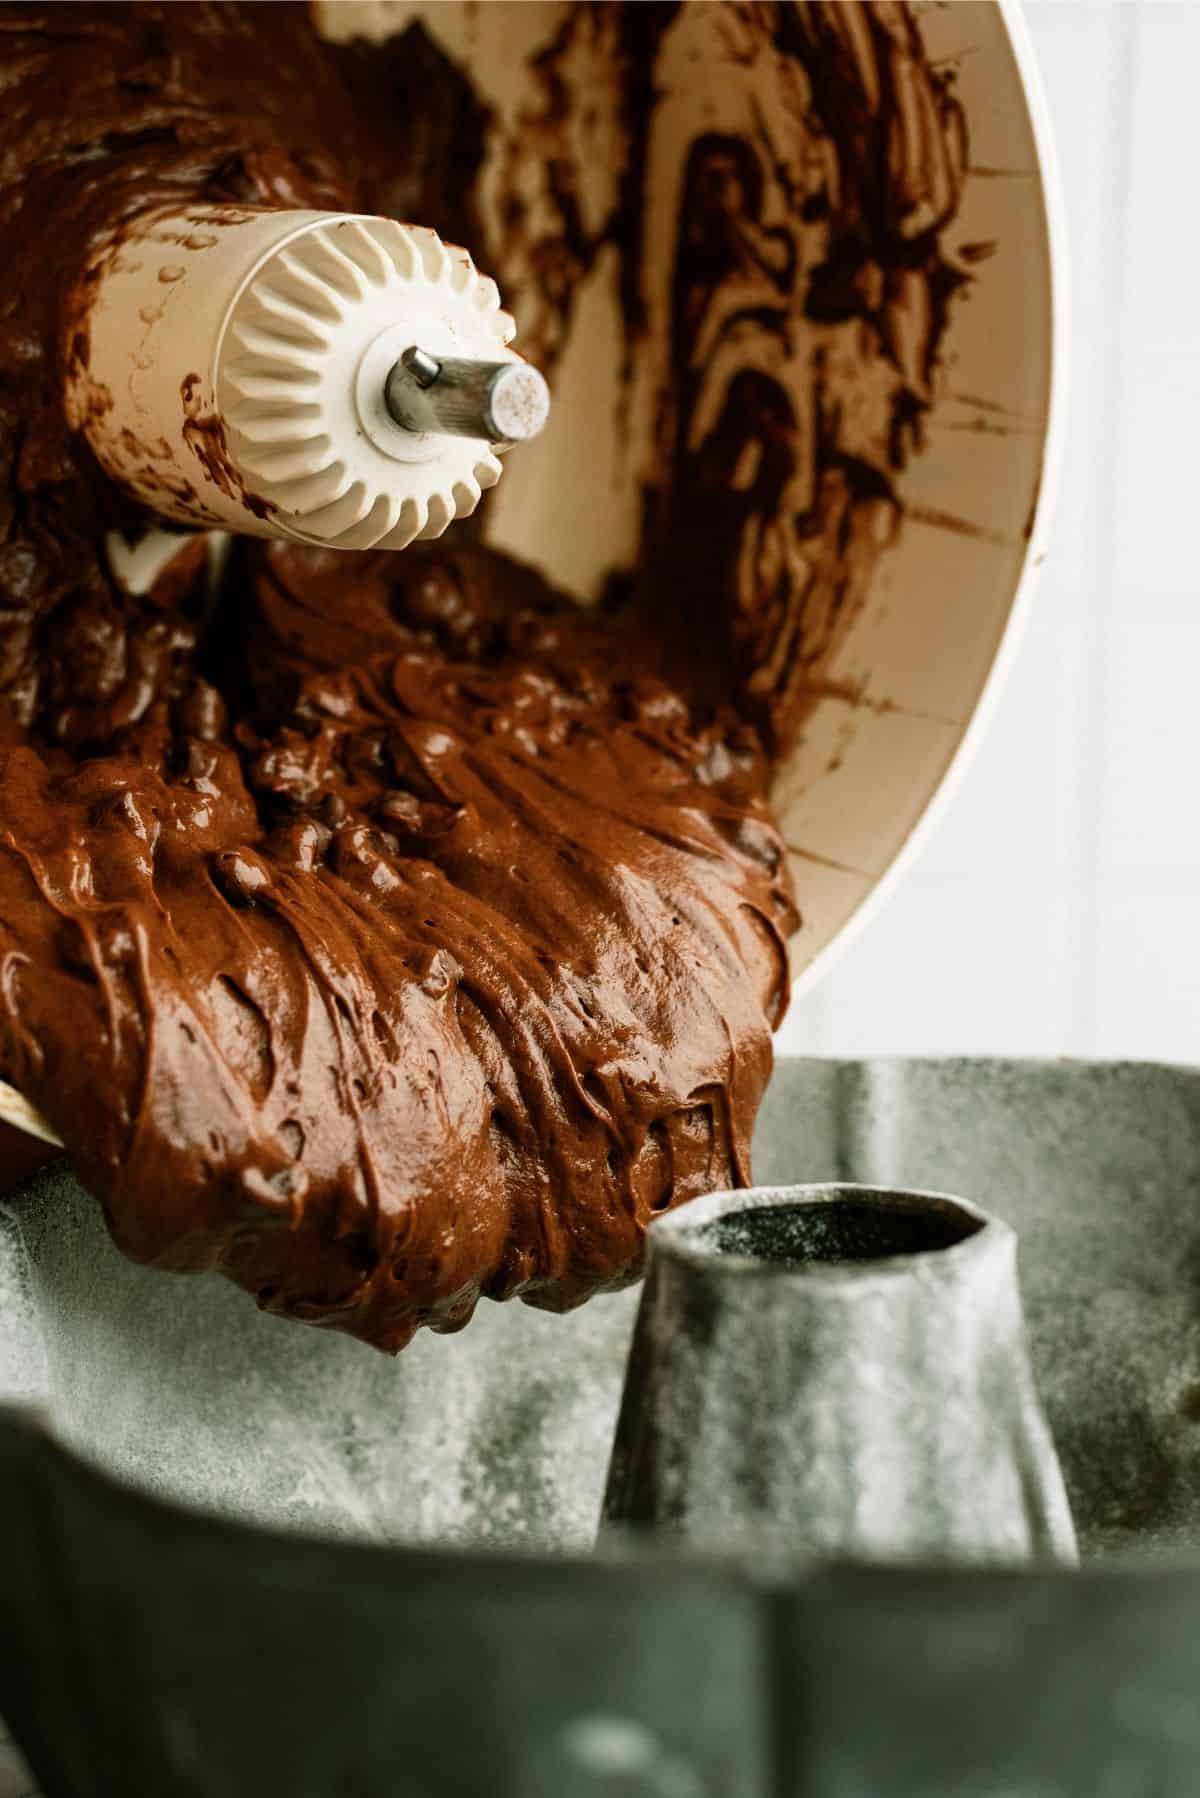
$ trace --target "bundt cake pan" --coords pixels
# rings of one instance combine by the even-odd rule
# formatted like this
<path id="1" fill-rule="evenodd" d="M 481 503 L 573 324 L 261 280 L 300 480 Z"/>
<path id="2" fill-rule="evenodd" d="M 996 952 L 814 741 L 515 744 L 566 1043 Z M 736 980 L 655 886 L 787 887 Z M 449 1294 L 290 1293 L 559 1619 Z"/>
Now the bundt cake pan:
<path id="1" fill-rule="evenodd" d="M 0 1305 L 0 1703 L 48 1798 L 127 1798 L 128 1793 L 362 1795 L 698 1794 L 698 1798 L 960 1798 L 967 1790 L 1090 1798 L 1107 1791 L 1191 1798 L 1200 1767 L 1200 1333 L 1195 1324 L 1200 1245 L 1200 1071 L 1142 1064 L 782 1061 L 759 1128 L 757 1177 L 941 1189 L 980 1202 L 1015 1228 L 1033 1367 L 1066 1480 L 1084 1564 L 1078 1573 L 789 1563 L 780 1553 L 686 1554 L 612 1543 L 591 1555 L 637 1293 L 598 1300 L 566 1319 L 489 1306 L 460 1339 L 423 1338 L 392 1362 L 353 1342 L 282 1325 L 214 1277 L 167 1277 L 126 1264 L 108 1242 L 96 1209 L 58 1164 L 5 1202 Z"/>

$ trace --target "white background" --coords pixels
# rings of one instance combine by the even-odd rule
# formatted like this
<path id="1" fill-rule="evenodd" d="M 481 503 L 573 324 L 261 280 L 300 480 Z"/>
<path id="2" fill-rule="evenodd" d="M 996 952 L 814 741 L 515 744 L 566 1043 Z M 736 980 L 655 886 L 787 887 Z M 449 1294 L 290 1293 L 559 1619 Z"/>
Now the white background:
<path id="1" fill-rule="evenodd" d="M 986 733 L 951 802 L 904 882 L 816 988 L 796 1001 L 778 1040 L 781 1049 L 842 1056 L 871 1052 L 1107 1055 L 1200 1060 L 1200 603 L 1200 0 L 1028 0 L 1025 8 L 1057 142 L 1068 234 L 1069 384 L 1066 452 L 1050 546 L 1017 656 Z"/>

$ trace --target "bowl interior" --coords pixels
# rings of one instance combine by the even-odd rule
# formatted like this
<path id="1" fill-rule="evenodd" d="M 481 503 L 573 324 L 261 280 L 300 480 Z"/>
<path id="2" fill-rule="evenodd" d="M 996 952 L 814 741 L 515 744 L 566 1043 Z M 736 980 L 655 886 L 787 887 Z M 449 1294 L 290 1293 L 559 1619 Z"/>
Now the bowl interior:
<path id="1" fill-rule="evenodd" d="M 1049 237 L 1039 147 L 1005 10 L 995 4 L 885 8 L 652 4 L 590 8 L 561 3 L 339 0 L 316 9 L 328 36 L 372 38 L 459 121 L 447 155 L 456 217 L 429 222 L 461 231 L 518 318 L 518 347 L 550 375 L 556 404 L 545 436 L 513 458 L 485 513 L 490 541 L 536 563 L 582 603 L 597 600 L 617 577 L 721 583 L 748 654 L 762 666 L 762 708 L 795 739 L 779 767 L 773 796 L 795 866 L 804 921 L 793 946 L 797 974 L 815 961 L 878 888 L 939 788 L 966 735 L 1014 608 L 1037 511 L 1051 401 L 1053 310 Z"/>

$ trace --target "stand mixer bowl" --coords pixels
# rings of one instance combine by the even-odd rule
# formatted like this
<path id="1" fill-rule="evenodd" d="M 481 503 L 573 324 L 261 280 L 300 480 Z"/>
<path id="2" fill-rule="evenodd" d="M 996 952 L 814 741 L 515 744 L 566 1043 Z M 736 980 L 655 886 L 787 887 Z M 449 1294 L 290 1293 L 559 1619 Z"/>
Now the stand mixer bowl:
<path id="1" fill-rule="evenodd" d="M 792 945 L 793 978 L 811 983 L 883 899 L 918 845 L 998 690 L 1045 533 L 1060 406 L 1056 201 L 1046 122 L 1018 11 L 1008 6 L 709 5 L 421 4 L 411 0 L 335 0 L 314 15 L 328 37 L 373 39 L 404 93 L 430 109 L 426 160 L 443 170 L 450 228 L 496 276 L 523 354 L 549 377 L 556 401 L 547 429 L 513 456 L 484 509 L 484 540 L 533 564 L 584 606 L 635 580 L 688 592 L 717 583 L 732 626 L 689 615 L 688 627 L 712 635 L 714 665 L 743 662 L 759 722 L 780 746 L 772 799 L 796 878 L 802 917 Z M 53 1138 L 20 1096 L 0 1083 L 0 1119 Z"/>

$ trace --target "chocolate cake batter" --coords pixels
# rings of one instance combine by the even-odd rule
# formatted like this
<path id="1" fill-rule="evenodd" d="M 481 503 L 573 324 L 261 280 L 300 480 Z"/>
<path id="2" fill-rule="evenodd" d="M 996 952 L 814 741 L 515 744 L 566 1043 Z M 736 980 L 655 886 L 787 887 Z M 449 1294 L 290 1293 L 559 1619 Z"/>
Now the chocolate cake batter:
<path id="1" fill-rule="evenodd" d="M 781 843 L 765 805 L 769 759 L 803 715 L 804 607 L 821 645 L 853 602 L 855 530 L 876 555 L 900 437 L 873 464 L 824 425 L 809 512 L 784 507 L 785 527 L 806 537 L 818 585 L 802 589 L 763 536 L 795 474 L 797 421 L 767 375 L 730 390 L 719 432 L 694 432 L 713 297 L 732 268 L 786 292 L 797 276 L 786 245 L 755 224 L 757 152 L 714 138 L 695 146 L 680 231 L 674 330 L 695 371 L 665 429 L 670 477 L 647 511 L 659 546 L 634 594 L 589 619 L 466 533 L 398 555 L 354 556 L 242 541 L 213 604 L 196 549 L 142 599 L 121 591 L 102 554 L 106 531 L 143 527 L 63 421 L 62 358 L 87 364 L 87 337 L 75 284 L 95 236 L 161 199 L 351 208 L 414 218 L 485 252 L 471 197 L 486 125 L 465 81 L 414 26 L 404 52 L 322 44 L 301 7 L 35 4 L 0 8 L 0 1071 L 56 1128 L 125 1252 L 166 1269 L 221 1269 L 270 1309 L 400 1349 L 419 1326 L 461 1327 L 481 1294 L 560 1309 L 634 1277 L 654 1213 L 750 1175 L 748 1145 L 788 990 L 787 940 L 798 922 Z M 860 100 L 836 201 L 811 214 L 831 259 L 805 299 L 819 332 L 873 324 L 899 433 L 914 427 L 950 287 L 934 236 L 956 189 L 913 231 L 896 194 L 953 139 L 954 103 L 924 68 L 905 9 L 888 6 L 850 30 L 834 8 L 754 9 L 797 59 L 817 55 Z M 627 53 L 651 53 L 674 7 L 607 7 Z M 876 193 L 848 179 L 882 134 L 893 178 Z M 897 296 L 921 287 L 920 342 L 896 338 Z M 644 133 L 654 91 L 638 84 L 630 139 Z M 747 444 L 759 445 L 755 479 L 738 487 Z M 610 230 L 630 229 L 630 195 Z"/>

